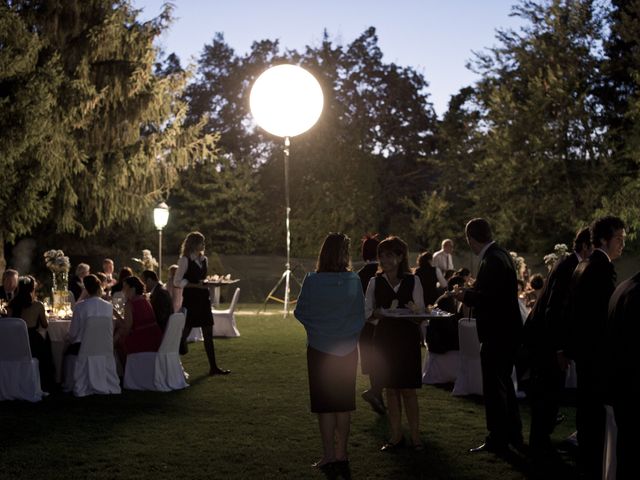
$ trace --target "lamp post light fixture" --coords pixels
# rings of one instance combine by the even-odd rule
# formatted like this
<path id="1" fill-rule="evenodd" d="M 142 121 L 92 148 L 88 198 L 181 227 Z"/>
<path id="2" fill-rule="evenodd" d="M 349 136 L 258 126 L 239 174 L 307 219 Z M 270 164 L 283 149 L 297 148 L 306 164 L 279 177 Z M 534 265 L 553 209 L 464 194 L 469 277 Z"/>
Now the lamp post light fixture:
<path id="1" fill-rule="evenodd" d="M 155 207 L 153 212 L 154 218 L 154 223 L 159 235 L 158 254 L 158 277 L 161 281 L 162 269 L 162 229 L 167 225 L 169 216 L 169 208 L 166 203 L 162 202 Z"/>
<path id="2" fill-rule="evenodd" d="M 285 270 L 281 278 L 269 294 L 265 302 L 271 299 L 276 299 L 273 294 L 282 282 L 285 281 L 284 311 L 286 317 L 289 310 L 291 266 L 290 261 L 290 221 L 289 172 L 290 137 L 304 133 L 316 123 L 322 112 L 324 100 L 320 85 L 314 76 L 303 68 L 294 65 L 282 64 L 268 69 L 259 76 L 252 87 L 250 94 L 250 109 L 258 125 L 271 134 L 284 138 L 285 215 L 286 237 L 286 259 Z"/>

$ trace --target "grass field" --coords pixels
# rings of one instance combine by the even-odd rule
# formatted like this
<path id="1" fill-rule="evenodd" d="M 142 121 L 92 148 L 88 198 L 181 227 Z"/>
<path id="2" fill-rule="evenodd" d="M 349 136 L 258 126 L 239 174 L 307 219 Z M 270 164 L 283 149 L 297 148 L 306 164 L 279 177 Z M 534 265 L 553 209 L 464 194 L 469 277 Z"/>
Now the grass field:
<path id="1" fill-rule="evenodd" d="M 122 395 L 79 398 L 56 393 L 35 405 L 19 402 L 0 402 L 0 479 L 68 479 L 81 478 L 104 479 L 190 478 L 199 479 L 288 479 L 323 478 L 324 474 L 311 469 L 310 464 L 321 457 L 321 448 L 315 415 L 309 414 L 304 330 L 294 318 L 283 319 L 280 314 L 255 315 L 258 305 L 244 305 L 237 319 L 241 338 L 214 340 L 221 367 L 233 369 L 229 377 L 207 377 L 206 358 L 201 344 L 191 344 L 189 354 L 183 358 L 184 367 L 190 374 L 190 387 L 183 391 L 165 393 L 124 391 Z M 554 478 L 574 468 L 569 457 L 553 465 L 537 465 L 516 454 L 506 459 L 490 454 L 467 455 L 466 449 L 481 442 L 485 435 L 483 406 L 479 399 L 452 397 L 447 388 L 424 386 L 419 392 L 422 436 L 427 450 L 419 455 L 405 450 L 395 454 L 380 453 L 378 449 L 386 438 L 386 421 L 373 413 L 358 394 L 350 440 L 350 473 L 353 479 L 479 479 Z M 558 427 L 553 439 L 559 441 L 573 432 L 574 408 L 563 407 L 568 420 Z M 527 436 L 528 432 L 528 408 L 524 402 L 521 410 Z M 358 377 L 358 392 L 366 388 L 365 377 Z"/>

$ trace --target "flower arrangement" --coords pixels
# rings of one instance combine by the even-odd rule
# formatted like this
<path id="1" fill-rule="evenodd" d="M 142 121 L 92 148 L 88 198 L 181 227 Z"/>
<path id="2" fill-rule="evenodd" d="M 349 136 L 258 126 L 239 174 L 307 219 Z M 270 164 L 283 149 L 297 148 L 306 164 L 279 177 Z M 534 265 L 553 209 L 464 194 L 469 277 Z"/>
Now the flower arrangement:
<path id="1" fill-rule="evenodd" d="M 570 254 L 569 249 L 566 244 L 556 244 L 553 252 L 544 256 L 544 262 L 547 267 L 550 272 L 557 262 Z"/>
<path id="2" fill-rule="evenodd" d="M 54 273 L 68 273 L 70 269 L 70 261 L 68 257 L 63 254 L 65 253 L 61 250 L 52 250 L 45 251 L 44 256 L 47 268 Z"/>
<path id="3" fill-rule="evenodd" d="M 132 258 L 133 261 L 141 265 L 142 270 L 149 270 L 154 271 L 158 268 L 158 263 L 156 259 L 152 255 L 150 250 L 144 249 L 142 252 L 142 259 L 136 258 Z"/>
<path id="4" fill-rule="evenodd" d="M 527 271 L 528 269 L 525 260 L 522 256 L 519 256 L 517 252 L 511 251 L 510 254 L 514 263 L 518 279 L 526 283 L 527 276 Z"/>

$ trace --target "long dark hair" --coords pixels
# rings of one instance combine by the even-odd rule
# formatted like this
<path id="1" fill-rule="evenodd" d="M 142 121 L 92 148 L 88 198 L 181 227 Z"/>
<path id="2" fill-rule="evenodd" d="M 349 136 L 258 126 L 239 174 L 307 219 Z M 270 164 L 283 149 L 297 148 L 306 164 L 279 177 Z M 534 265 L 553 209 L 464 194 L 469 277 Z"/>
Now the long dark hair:
<path id="1" fill-rule="evenodd" d="M 397 274 L 399 278 L 406 274 L 411 274 L 411 270 L 409 266 L 408 255 L 408 246 L 400 237 L 394 236 L 389 236 L 382 241 L 378 246 L 377 253 L 379 258 L 382 252 L 390 252 L 401 257 L 401 260 L 399 264 Z M 381 273 L 381 268 L 378 269 Z"/>
<path id="2" fill-rule="evenodd" d="M 129 287 L 135 290 L 135 292 L 138 296 L 143 294 L 145 289 L 144 284 L 139 278 L 135 276 L 130 276 L 132 277 L 127 277 L 124 281 L 125 284 Z"/>
<path id="3" fill-rule="evenodd" d="M 317 261 L 316 272 L 345 272 L 351 270 L 350 253 L 350 241 L 349 237 L 341 233 L 330 233 L 325 239 L 321 248 Z"/>
<path id="4" fill-rule="evenodd" d="M 14 317 L 20 318 L 22 311 L 30 306 L 33 302 L 32 294 L 35 289 L 35 278 L 31 276 L 23 276 L 19 277 L 18 284 L 17 294 L 8 305 L 11 310 L 13 318 Z"/>

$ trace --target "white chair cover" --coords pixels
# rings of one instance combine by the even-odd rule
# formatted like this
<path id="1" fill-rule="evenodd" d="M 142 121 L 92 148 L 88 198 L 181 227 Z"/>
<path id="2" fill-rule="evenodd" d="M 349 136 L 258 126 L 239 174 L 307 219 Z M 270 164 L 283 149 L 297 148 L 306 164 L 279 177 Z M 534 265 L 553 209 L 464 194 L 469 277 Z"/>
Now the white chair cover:
<path id="1" fill-rule="evenodd" d="M 459 345 L 459 358 L 458 369 L 454 387 L 452 394 L 459 396 L 472 394 L 483 395 L 481 366 L 480 355 L 480 343 L 478 339 L 476 324 L 476 319 L 472 318 L 463 318 L 458 321 Z"/>
<path id="2" fill-rule="evenodd" d="M 39 402 L 44 395 L 40 386 L 39 363 L 37 359 L 32 358 L 30 348 L 26 324 L 21 318 L 0 318 L 0 400 L 25 400 L 31 402 Z"/>
<path id="3" fill-rule="evenodd" d="M 613 408 L 609 405 L 605 405 L 606 415 L 606 420 L 605 439 L 603 457 L 603 480 L 616 480 L 617 460 L 616 454 L 617 442 L 617 425 L 615 419 Z"/>
<path id="4" fill-rule="evenodd" d="M 186 341 L 189 343 L 197 342 L 199 341 L 203 341 L 204 339 L 202 331 L 203 330 L 199 327 L 194 327 L 196 328 L 192 328 L 188 336 Z"/>
<path id="5" fill-rule="evenodd" d="M 121 392 L 113 350 L 113 319 L 108 317 L 90 317 L 87 321 L 87 326 L 82 337 L 80 350 L 77 356 L 73 355 L 67 355 L 64 360 L 64 378 L 63 390 L 72 391 L 75 396 L 81 397 L 94 394 L 120 394 Z"/>
<path id="6" fill-rule="evenodd" d="M 240 292 L 240 288 L 236 288 L 231 302 L 228 309 L 224 310 L 219 310 L 213 309 L 212 311 L 214 318 L 213 335 L 221 337 L 239 337 L 240 333 L 237 326 L 234 312 L 238 302 Z"/>
<path id="7" fill-rule="evenodd" d="M 437 353 L 427 352 L 423 368 L 422 384 L 434 384 L 451 383 L 456 381 L 459 362 L 459 350 L 452 350 L 444 353 Z"/>
<path id="8" fill-rule="evenodd" d="M 188 387 L 178 353 L 180 340 L 185 321 L 185 313 L 174 313 L 170 317 L 158 352 L 142 352 L 128 355 L 125 370 L 123 388 L 134 390 L 170 391 Z"/>

